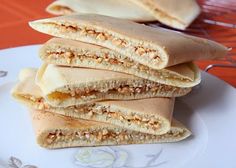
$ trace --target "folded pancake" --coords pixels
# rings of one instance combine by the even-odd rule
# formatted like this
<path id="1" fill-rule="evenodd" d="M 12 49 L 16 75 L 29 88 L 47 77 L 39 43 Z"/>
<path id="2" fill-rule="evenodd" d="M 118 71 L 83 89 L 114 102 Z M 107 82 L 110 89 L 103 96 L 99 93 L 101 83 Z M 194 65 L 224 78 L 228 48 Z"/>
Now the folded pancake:
<path id="1" fill-rule="evenodd" d="M 169 66 L 180 64 L 180 63 L 203 59 L 211 59 L 225 56 L 228 50 L 226 47 L 218 43 L 208 40 L 165 29 L 161 28 L 155 28 L 147 26 L 123 19 L 121 19 L 100 15 L 89 14 L 85 15 L 70 15 L 45 19 L 33 21 L 29 23 L 32 28 L 38 31 L 58 37 L 81 41 L 88 43 L 96 44 L 116 51 L 117 52 L 128 57 L 133 60 L 154 69 L 162 69 Z"/>
<path id="2" fill-rule="evenodd" d="M 160 135 L 155 135 L 143 133 L 135 131 L 128 130 L 114 125 L 100 122 L 78 119 L 67 117 L 53 113 L 41 111 L 31 110 L 32 121 L 36 136 L 37 142 L 41 147 L 50 148 L 49 149 L 81 146 L 96 146 L 109 145 L 140 144 L 157 143 L 170 142 L 174 142 L 182 140 L 190 136 L 191 132 L 184 126 L 179 122 L 173 119 L 171 128 L 166 134 Z"/>
<path id="3" fill-rule="evenodd" d="M 176 86 L 183 87 L 191 87 L 198 84 L 200 81 L 200 72 L 196 66 L 192 63 L 188 63 L 176 65 L 165 69 L 157 70 L 141 64 L 132 60 L 132 59 L 113 50 L 103 47 L 87 43 L 85 43 L 68 39 L 56 38 L 52 38 L 41 47 L 40 52 L 40 58 L 45 62 L 49 64 L 53 64 L 60 65 L 78 67 L 85 67 L 92 68 L 103 69 L 126 73 L 130 74 L 159 83 Z"/>
<path id="4" fill-rule="evenodd" d="M 51 64 L 47 65 L 43 65 L 39 70 L 37 75 L 36 82 L 42 90 L 43 95 L 48 103 L 53 106 L 62 107 L 66 107 L 76 105 L 80 105 L 105 100 L 120 100 L 118 99 L 126 100 L 147 98 L 158 97 L 175 97 L 184 95 L 191 91 L 191 88 L 183 88 L 166 85 L 154 82 L 141 78 L 126 74 L 110 71 L 82 68 L 74 68 L 57 66 Z"/>
<path id="5" fill-rule="evenodd" d="M 94 0 L 59 0 L 52 2 L 46 9 L 46 11 L 52 14 L 57 15 L 66 15 L 74 13 L 84 14 L 89 13 L 98 14 L 115 17 L 120 18 L 127 19 L 139 22 L 155 21 L 156 20 L 154 16 L 149 12 L 147 12 L 144 8 L 137 5 L 129 0 L 125 0 L 125 1 L 121 0 L 115 1 L 117 0 L 98 0 L 100 1 Z"/>
<path id="6" fill-rule="evenodd" d="M 134 3 L 145 9 L 151 13 L 156 19 L 162 23 L 174 28 L 185 30 L 191 23 L 200 13 L 200 8 L 196 1 L 194 0 L 130 0 Z"/>
<path id="7" fill-rule="evenodd" d="M 174 104 L 174 98 L 155 98 L 135 100 L 125 101 L 109 101 L 99 102 L 78 106 L 72 106 L 65 108 L 55 107 L 51 106 L 47 103 L 43 97 L 39 87 L 35 83 L 36 69 L 23 69 L 20 73 L 20 80 L 18 84 L 13 88 L 12 94 L 14 98 L 28 107 L 32 109 L 47 111 L 60 114 L 71 117 L 92 120 L 100 122 L 104 122 L 116 125 L 124 128 L 146 133 L 158 135 L 165 133 L 170 130 L 170 126 Z"/>

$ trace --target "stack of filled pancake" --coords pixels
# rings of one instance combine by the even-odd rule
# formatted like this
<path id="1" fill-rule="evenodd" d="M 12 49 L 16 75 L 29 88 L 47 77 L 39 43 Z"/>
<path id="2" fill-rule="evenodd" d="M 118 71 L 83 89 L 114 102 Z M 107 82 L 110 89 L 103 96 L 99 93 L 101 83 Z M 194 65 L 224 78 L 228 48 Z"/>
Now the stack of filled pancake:
<path id="1" fill-rule="evenodd" d="M 96 0 L 54 0 L 46 9 L 46 11 L 54 15 L 66 15 L 74 13 L 81 14 L 86 14 L 90 13 L 104 15 L 119 18 L 130 20 L 137 22 L 149 22 L 158 21 L 164 24 L 174 28 L 183 30 L 187 28 L 200 13 L 200 8 L 196 0 L 135 0 L 99 0 L 99 2 Z"/>
<path id="2" fill-rule="evenodd" d="M 147 143 L 172 142 L 183 140 L 191 134 L 189 130 L 179 122 L 172 118 L 175 97 L 183 96 L 190 92 L 192 87 L 200 83 L 200 73 L 196 65 L 190 61 L 226 56 L 227 48 L 215 42 L 160 28 L 152 28 L 130 21 L 99 15 L 89 15 L 71 15 L 35 21 L 30 23 L 31 27 L 41 32 L 57 37 L 50 40 L 41 47 L 39 55 L 44 63 L 39 69 L 23 69 L 19 76 L 19 82 L 12 92 L 14 97 L 31 109 L 32 119 L 38 142 L 41 146 L 48 148 L 56 148 L 78 146 L 89 146 Z"/>

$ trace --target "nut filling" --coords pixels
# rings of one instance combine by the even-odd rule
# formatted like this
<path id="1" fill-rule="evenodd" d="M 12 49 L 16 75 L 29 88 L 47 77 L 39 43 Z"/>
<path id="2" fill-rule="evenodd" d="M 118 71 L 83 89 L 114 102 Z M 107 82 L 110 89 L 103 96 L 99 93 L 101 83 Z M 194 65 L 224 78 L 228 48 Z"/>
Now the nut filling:
<path id="1" fill-rule="evenodd" d="M 147 117 L 131 113 L 132 114 L 125 114 L 119 111 L 120 112 L 113 112 L 116 110 L 112 110 L 108 108 L 110 107 L 96 106 L 95 104 L 91 104 L 91 105 L 80 106 L 78 107 L 74 106 L 68 107 L 74 110 L 75 112 L 80 114 L 82 113 L 87 115 L 90 119 L 94 117 L 95 118 L 100 116 L 103 115 L 106 120 L 113 119 L 115 119 L 123 124 L 129 124 L 127 125 L 133 124 L 143 128 L 157 130 L 161 128 L 162 126 L 162 121 L 158 118 L 154 116 L 147 118 Z"/>
<path id="2" fill-rule="evenodd" d="M 36 103 L 38 111 L 39 110 L 45 110 L 50 108 L 50 105 L 45 102 L 45 100 L 41 97 L 42 98 L 37 98 L 31 95 L 22 95 L 21 97 L 27 100 L 29 100 L 34 103 Z"/>
<path id="3" fill-rule="evenodd" d="M 62 130 L 56 130 L 53 132 L 48 133 L 45 138 L 45 144 L 50 145 L 62 142 L 82 141 L 91 142 L 117 141 L 117 143 L 123 143 L 127 142 L 132 143 L 136 142 L 138 140 L 150 141 L 166 139 L 173 138 L 180 138 L 184 135 L 186 131 L 184 130 L 172 130 L 165 134 L 161 135 L 154 135 L 131 131 L 121 129 L 111 130 L 105 128 L 101 130 L 92 130 L 94 131 L 88 130 L 84 130 L 72 132 L 66 132 Z"/>
<path id="4" fill-rule="evenodd" d="M 146 47 L 140 44 L 138 46 L 138 44 L 134 46 L 130 45 L 127 40 L 120 38 L 116 37 L 110 33 L 106 32 L 100 32 L 93 29 L 95 28 L 84 27 L 86 26 L 81 26 L 79 27 L 78 25 L 70 23 L 62 23 L 48 22 L 43 24 L 51 25 L 57 28 L 59 31 L 67 33 L 68 32 L 76 32 L 80 33 L 81 36 L 86 36 L 97 40 L 98 41 L 108 41 L 112 43 L 114 45 L 119 48 L 127 49 L 128 48 L 130 49 L 139 56 L 144 57 L 142 56 L 150 57 L 155 62 L 158 64 L 162 62 L 162 61 L 159 56 L 159 51 L 152 49 Z"/>
<path id="5" fill-rule="evenodd" d="M 114 65 L 118 65 L 126 67 L 131 68 L 131 67 L 139 70 L 142 72 L 148 72 L 152 70 L 148 67 L 138 63 L 136 63 L 130 59 L 128 58 L 119 58 L 119 59 L 115 57 L 112 58 L 107 55 L 109 55 L 108 53 L 104 53 L 103 56 L 100 56 L 96 54 L 77 53 L 76 51 L 65 49 L 61 49 L 59 48 L 53 51 L 49 50 L 46 51 L 47 59 L 54 60 L 58 60 L 58 58 L 63 58 L 64 60 L 67 64 L 71 64 L 75 63 L 78 59 L 82 62 L 84 60 L 90 60 L 96 63 L 110 64 Z M 155 75 L 161 76 L 159 77 L 162 78 L 174 78 L 178 80 L 190 82 L 190 80 L 176 75 L 172 75 L 172 74 L 166 71 L 164 72 L 163 70 L 162 72 L 155 70 Z"/>
<path id="6" fill-rule="evenodd" d="M 170 92 L 175 93 L 179 93 L 183 88 L 174 87 L 172 86 L 155 83 L 151 83 L 153 84 L 148 84 L 143 86 L 137 87 L 126 85 L 118 86 L 117 88 L 113 88 L 106 90 L 87 89 L 77 88 L 65 88 L 59 91 L 52 92 L 52 93 L 48 95 L 48 98 L 51 99 L 64 100 L 72 97 L 77 98 L 83 98 L 87 96 L 97 95 L 101 93 L 112 94 L 118 94 L 116 93 L 123 95 L 134 95 L 142 93 L 144 94 L 150 92 L 151 92 L 154 94 L 159 93 L 157 92 L 163 93 Z"/>
<path id="7" fill-rule="evenodd" d="M 77 113 L 82 113 L 87 115 L 89 119 L 90 118 L 95 117 L 103 115 L 106 118 L 118 119 L 117 120 L 122 122 L 123 123 L 134 124 L 142 127 L 148 129 L 159 130 L 157 129 L 161 128 L 162 124 L 161 120 L 157 118 L 154 116 L 151 117 L 151 119 L 136 114 L 124 114 L 120 112 L 113 112 L 107 108 L 102 106 L 98 107 L 97 108 L 95 104 L 90 104 L 90 105 L 72 106 L 66 108 L 74 110 Z M 28 99 L 33 102 L 37 104 L 37 108 L 40 110 L 46 110 L 51 108 L 50 105 L 47 104 L 43 98 L 36 98 L 32 96 L 24 96 L 24 98 Z"/>
<path id="8" fill-rule="evenodd" d="M 125 123 L 129 125 L 132 124 L 137 125 L 144 128 L 149 129 L 157 130 L 161 128 L 162 126 L 162 121 L 154 116 L 147 118 L 145 116 L 141 116 L 136 114 L 124 114 L 121 112 L 114 112 L 105 107 L 101 107 L 99 108 L 93 107 L 95 108 L 86 108 L 86 110 L 82 109 L 74 111 L 79 112 L 88 113 L 90 117 L 90 118 L 95 117 L 100 115 L 104 115 L 106 119 L 107 119 L 111 118 L 121 122 L 124 124 L 126 124 Z"/>
<path id="9" fill-rule="evenodd" d="M 59 58 L 60 57 L 64 58 L 68 64 L 69 64 L 76 61 L 78 59 L 81 61 L 86 60 L 88 59 L 93 61 L 97 63 L 107 63 L 115 65 L 122 65 L 126 67 L 130 67 L 133 66 L 137 67 L 142 65 L 136 63 L 136 65 L 134 62 L 127 58 L 121 59 L 123 60 L 119 60 L 116 58 L 109 58 L 108 53 L 104 53 L 104 55 L 103 57 L 95 55 L 83 54 L 76 54 L 76 52 L 74 51 L 63 51 L 60 49 L 56 50 L 58 51 L 46 51 L 48 60 L 49 59 L 55 59 L 55 60 Z M 146 70 L 149 68 L 144 66 L 142 66 L 146 69 Z"/>

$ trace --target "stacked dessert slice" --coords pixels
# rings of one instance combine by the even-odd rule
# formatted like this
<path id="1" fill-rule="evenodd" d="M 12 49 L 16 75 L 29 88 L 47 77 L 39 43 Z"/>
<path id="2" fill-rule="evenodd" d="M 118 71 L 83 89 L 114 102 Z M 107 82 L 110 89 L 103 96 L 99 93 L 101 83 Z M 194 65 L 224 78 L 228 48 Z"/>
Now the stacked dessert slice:
<path id="1" fill-rule="evenodd" d="M 183 96 L 190 92 L 192 87 L 200 83 L 200 73 L 196 65 L 190 61 L 199 59 L 221 57 L 227 53 L 227 48 L 215 42 L 159 28 L 152 28 L 126 20 L 98 15 L 72 15 L 35 21 L 29 24 L 36 30 L 58 37 L 50 40 L 41 47 L 39 56 L 45 63 L 38 69 L 23 69 L 19 76 L 19 82 L 13 90 L 13 96 L 31 109 L 32 118 L 38 142 L 41 146 L 48 148 L 54 148 L 78 146 L 113 145 L 120 144 L 171 142 L 182 140 L 191 135 L 190 131 L 172 117 L 175 97 Z"/>
<path id="2" fill-rule="evenodd" d="M 39 145 L 48 148 L 57 148 L 79 146 L 115 145 L 122 144 L 172 142 L 179 141 L 188 137 L 191 133 L 188 129 L 179 122 L 172 118 L 172 114 L 174 105 L 174 98 L 155 98 L 124 101 L 104 101 L 64 107 L 54 106 L 48 103 L 41 90 L 38 85 L 35 84 L 35 78 L 37 70 L 28 68 L 21 71 L 19 77 L 19 82 L 15 87 L 12 92 L 14 98 L 25 105 L 30 108 L 33 124 Z"/>

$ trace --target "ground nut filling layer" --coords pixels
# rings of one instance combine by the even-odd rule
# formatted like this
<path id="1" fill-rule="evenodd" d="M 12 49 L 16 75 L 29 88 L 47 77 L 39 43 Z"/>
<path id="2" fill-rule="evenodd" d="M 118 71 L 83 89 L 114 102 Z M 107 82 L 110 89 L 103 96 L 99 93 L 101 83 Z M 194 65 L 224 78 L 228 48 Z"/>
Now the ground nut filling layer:
<path id="1" fill-rule="evenodd" d="M 160 58 L 160 54 L 159 51 L 158 51 L 150 46 L 150 44 L 148 47 L 143 44 L 139 44 L 138 42 L 132 42 L 132 46 L 126 39 L 118 37 L 110 33 L 106 32 L 100 32 L 91 27 L 87 26 L 79 26 L 75 24 L 71 23 L 64 23 L 46 22 L 48 23 L 43 23 L 47 25 L 53 25 L 51 26 L 55 27 L 62 32 L 73 32 L 80 33 L 81 36 L 86 36 L 96 40 L 97 41 L 101 41 L 101 42 L 105 41 L 109 42 L 117 47 L 123 49 L 128 51 L 126 52 L 130 52 L 130 50 L 140 57 L 150 57 L 148 58 L 152 59 L 152 64 L 154 61 L 157 65 L 163 62 L 162 61 Z"/>
<path id="2" fill-rule="evenodd" d="M 29 100 L 35 104 L 33 105 L 36 105 L 38 110 L 45 110 L 50 108 L 50 105 L 49 104 L 45 102 L 44 98 L 41 97 L 41 98 L 30 95 L 22 95 L 21 97 L 27 100 Z"/>
<path id="3" fill-rule="evenodd" d="M 121 121 L 123 123 L 134 124 L 139 126 L 140 127 L 147 129 L 157 130 L 161 128 L 163 123 L 162 122 L 160 119 L 154 116 L 149 116 L 147 119 L 147 117 L 132 113 L 130 114 L 125 114 L 120 111 L 116 112 L 111 111 L 109 108 L 103 106 L 95 105 L 95 103 L 91 104 L 78 106 L 73 106 L 67 107 L 67 108 L 72 110 L 79 114 L 86 114 L 88 118 L 98 117 L 102 115 L 106 118 L 109 119 L 113 119 Z M 48 104 L 47 104 L 43 98 L 36 98 L 32 96 L 25 96 L 25 98 L 26 98 L 35 103 L 36 103 L 37 107 L 37 109 L 42 110 L 49 110 L 50 112 L 50 108 L 53 108 Z"/>
<path id="4" fill-rule="evenodd" d="M 136 63 L 132 60 L 128 58 L 116 58 L 115 56 L 111 57 L 109 53 L 104 53 L 100 55 L 96 54 L 82 52 L 78 53 L 78 52 L 72 49 L 64 48 L 58 48 L 56 49 L 48 49 L 46 52 L 46 58 L 50 60 L 58 60 L 59 58 L 64 60 L 67 64 L 72 64 L 78 61 L 78 59 L 82 62 L 85 60 L 89 60 L 95 62 L 93 63 L 105 64 L 118 65 L 122 66 L 126 68 L 133 68 L 137 69 L 142 72 L 148 72 L 153 70 L 148 67 L 138 63 Z M 174 75 L 170 73 L 167 71 L 161 71 L 155 70 L 155 75 L 157 75 L 161 78 L 173 79 L 183 81 L 190 82 L 190 80 L 182 77 L 180 76 Z"/>
<path id="5" fill-rule="evenodd" d="M 118 120 L 119 121 L 123 123 L 130 124 L 134 124 L 139 126 L 140 127 L 147 129 L 157 130 L 161 128 L 163 124 L 161 120 L 155 116 L 148 116 L 148 117 L 136 114 L 135 113 L 125 114 L 120 111 L 118 111 L 112 110 L 108 107 L 92 104 L 90 105 L 77 107 L 75 106 L 68 107 L 74 110 L 75 112 L 80 113 L 87 114 L 87 115 L 90 119 L 95 117 L 95 118 L 100 116 L 103 115 L 107 120 L 112 119 Z"/>
<path id="6" fill-rule="evenodd" d="M 116 88 L 106 89 L 102 89 L 82 88 L 70 88 L 66 87 L 57 91 L 53 92 L 47 96 L 50 99 L 63 100 L 74 97 L 75 98 L 82 98 L 88 96 L 97 95 L 101 93 L 106 93 L 107 95 L 112 94 L 127 95 L 146 94 L 151 93 L 154 95 L 158 93 L 162 93 L 164 94 L 169 93 L 174 94 L 174 93 L 178 94 L 181 92 L 185 92 L 185 90 L 189 90 L 189 88 L 181 88 L 152 82 L 153 83 L 148 83 L 144 85 L 137 86 L 123 85 L 117 86 Z"/>
<path id="7" fill-rule="evenodd" d="M 77 55 L 77 52 L 72 50 L 68 51 L 68 49 L 56 49 L 56 51 L 52 51 L 50 50 L 46 51 L 47 57 L 49 59 L 55 60 L 59 58 L 65 59 L 68 64 L 70 64 L 74 62 L 79 59 L 80 61 L 87 60 L 91 60 L 95 62 L 96 63 L 108 63 L 114 65 L 122 65 L 126 67 L 135 67 L 137 68 L 142 65 L 135 63 L 129 59 L 127 58 L 122 58 L 124 59 L 118 58 L 120 59 L 113 57 L 113 58 L 107 53 L 103 53 L 103 56 L 100 56 L 96 54 L 91 55 L 91 53 L 88 54 L 84 53 L 78 53 Z M 142 66 L 146 68 L 146 70 L 149 68 L 144 66 Z"/>
<path id="8" fill-rule="evenodd" d="M 173 138 L 180 138 L 187 132 L 184 130 L 178 131 L 174 131 L 172 130 L 165 134 L 161 135 L 154 135 L 142 133 L 134 131 L 132 131 L 121 129 L 110 129 L 102 128 L 104 129 L 90 130 L 80 130 L 72 132 L 73 131 L 55 130 L 54 132 L 46 133 L 44 141 L 45 145 L 50 145 L 62 142 L 65 142 L 82 141 L 100 143 L 108 141 L 112 141 L 118 143 L 126 143 L 124 142 L 133 143 L 143 141 L 151 141 L 168 139 Z"/>

